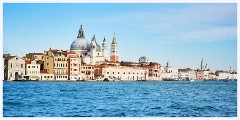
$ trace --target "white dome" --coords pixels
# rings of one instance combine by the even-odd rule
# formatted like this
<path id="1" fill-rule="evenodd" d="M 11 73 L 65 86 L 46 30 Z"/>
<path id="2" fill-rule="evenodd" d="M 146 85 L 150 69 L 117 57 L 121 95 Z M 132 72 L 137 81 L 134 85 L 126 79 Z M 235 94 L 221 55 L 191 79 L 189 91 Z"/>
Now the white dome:
<path id="1" fill-rule="evenodd" d="M 77 39 L 73 41 L 71 45 L 70 50 L 88 50 L 89 48 L 89 44 L 87 40 L 83 38 L 77 38 Z"/>
<path id="2" fill-rule="evenodd" d="M 90 46 L 88 42 L 85 38 L 83 29 L 82 28 L 82 24 L 81 27 L 79 30 L 79 32 L 76 40 L 73 41 L 70 47 L 70 50 L 89 50 L 90 48 L 89 49 Z"/>

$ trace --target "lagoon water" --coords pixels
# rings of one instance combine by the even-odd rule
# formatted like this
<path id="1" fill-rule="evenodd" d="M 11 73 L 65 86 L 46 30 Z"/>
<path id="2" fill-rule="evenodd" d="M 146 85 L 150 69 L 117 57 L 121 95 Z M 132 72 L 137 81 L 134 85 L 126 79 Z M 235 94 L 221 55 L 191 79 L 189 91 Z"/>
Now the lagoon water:
<path id="1" fill-rule="evenodd" d="M 6 117 L 127 117 L 125 116 L 134 117 L 237 117 L 237 81 L 231 81 L 227 82 L 221 81 L 208 81 L 206 82 L 3 82 L 3 116 Z"/>

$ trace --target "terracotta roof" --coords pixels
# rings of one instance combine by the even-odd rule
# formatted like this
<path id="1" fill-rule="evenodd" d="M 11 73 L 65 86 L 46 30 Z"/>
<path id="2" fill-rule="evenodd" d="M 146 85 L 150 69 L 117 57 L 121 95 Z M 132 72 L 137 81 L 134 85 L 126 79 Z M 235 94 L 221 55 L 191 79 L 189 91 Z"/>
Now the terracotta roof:
<path id="1" fill-rule="evenodd" d="M 68 58 L 81 58 L 79 57 L 71 57 L 71 56 Z"/>
<path id="2" fill-rule="evenodd" d="M 53 52 L 57 52 L 61 50 L 53 49 L 52 49 L 49 51 Z"/>
<path id="3" fill-rule="evenodd" d="M 42 53 L 31 53 L 29 54 L 38 55 L 45 55 Z"/>
<path id="4" fill-rule="evenodd" d="M 32 62 L 28 61 L 25 61 L 25 64 L 30 64 Z"/>
<path id="5" fill-rule="evenodd" d="M 69 52 L 66 53 L 68 54 L 77 54 L 75 52 L 71 51 Z"/>
<path id="6" fill-rule="evenodd" d="M 42 71 L 41 69 L 40 73 L 43 73 L 48 74 L 48 72 L 46 71 Z"/>
<path id="7" fill-rule="evenodd" d="M 4 60 L 8 60 L 13 58 L 17 56 L 8 56 L 4 58 L 6 59 Z"/>

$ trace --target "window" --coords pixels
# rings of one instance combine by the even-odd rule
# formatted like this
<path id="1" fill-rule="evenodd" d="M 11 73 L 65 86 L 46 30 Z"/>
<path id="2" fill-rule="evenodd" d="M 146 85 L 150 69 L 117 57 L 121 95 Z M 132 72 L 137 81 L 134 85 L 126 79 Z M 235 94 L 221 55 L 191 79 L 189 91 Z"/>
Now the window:
<path id="1" fill-rule="evenodd" d="M 30 68 L 30 66 L 27 67 Z"/>
<path id="2" fill-rule="evenodd" d="M 32 68 L 35 68 L 35 66 L 32 66 Z"/>
<path id="3" fill-rule="evenodd" d="M 21 68 L 23 68 L 23 64 L 21 64 Z"/>
<path id="4" fill-rule="evenodd" d="M 106 73 L 109 74 L 109 72 Z"/>
<path id="5" fill-rule="evenodd" d="M 12 67 L 12 62 L 11 64 L 11 69 Z"/>
<path id="6" fill-rule="evenodd" d="M 114 72 L 113 73 L 114 75 Z"/>
<path id="7" fill-rule="evenodd" d="M 120 74 L 119 71 L 118 74 Z"/>
<path id="8" fill-rule="evenodd" d="M 43 77 L 46 78 L 46 76 Z"/>
<path id="9" fill-rule="evenodd" d="M 38 69 L 38 66 L 37 67 Z"/>
<path id="10" fill-rule="evenodd" d="M 47 65 L 48 67 L 49 63 L 47 63 Z"/>

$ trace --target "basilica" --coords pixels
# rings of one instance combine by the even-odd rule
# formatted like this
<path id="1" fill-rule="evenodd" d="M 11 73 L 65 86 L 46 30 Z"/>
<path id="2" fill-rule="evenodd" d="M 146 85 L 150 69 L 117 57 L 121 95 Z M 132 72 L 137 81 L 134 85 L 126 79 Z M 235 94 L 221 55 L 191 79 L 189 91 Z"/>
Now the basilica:
<path id="1" fill-rule="evenodd" d="M 72 43 L 70 47 L 70 51 L 72 51 L 79 55 L 82 59 L 82 62 L 86 64 L 95 65 L 99 65 L 108 61 L 107 48 L 107 43 L 105 37 L 103 40 L 101 46 L 97 43 L 96 38 L 96 36 L 94 35 L 90 43 L 89 42 L 87 39 L 85 39 L 84 31 L 81 24 L 81 28 L 79 30 L 77 38 Z M 111 45 L 110 62 L 118 62 L 118 47 L 117 42 L 116 35 L 114 32 L 114 36 Z"/>

